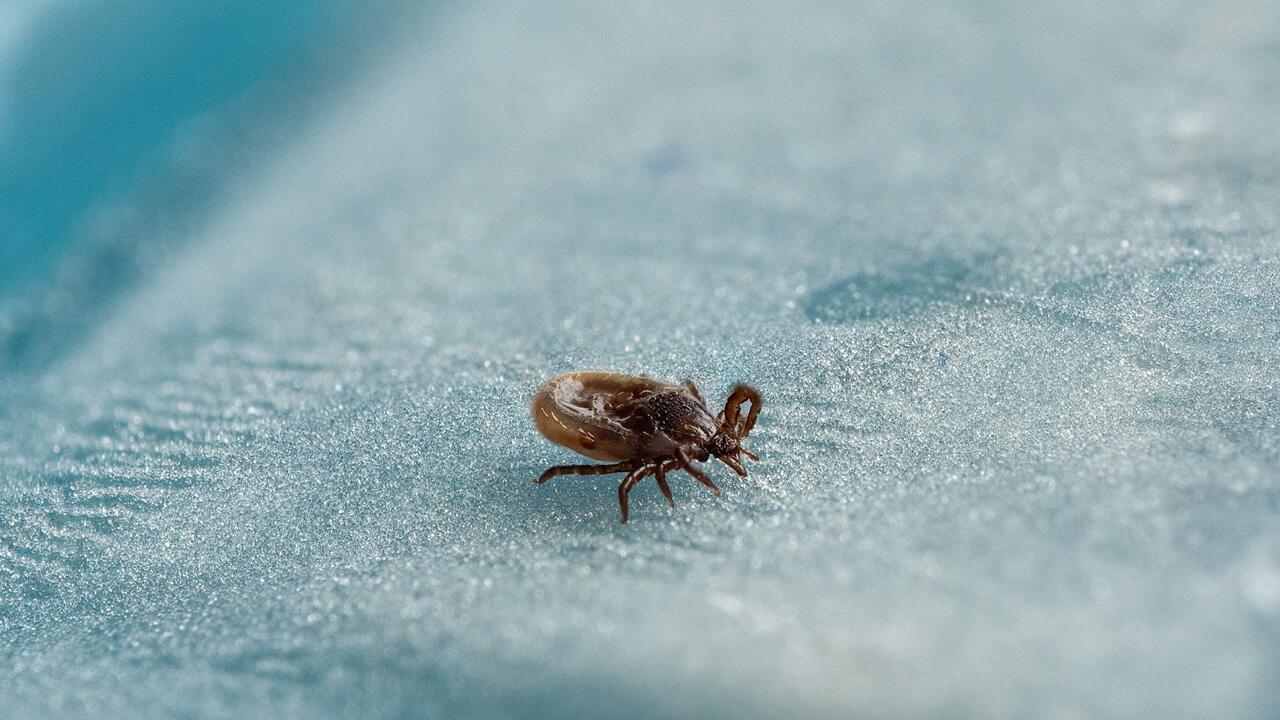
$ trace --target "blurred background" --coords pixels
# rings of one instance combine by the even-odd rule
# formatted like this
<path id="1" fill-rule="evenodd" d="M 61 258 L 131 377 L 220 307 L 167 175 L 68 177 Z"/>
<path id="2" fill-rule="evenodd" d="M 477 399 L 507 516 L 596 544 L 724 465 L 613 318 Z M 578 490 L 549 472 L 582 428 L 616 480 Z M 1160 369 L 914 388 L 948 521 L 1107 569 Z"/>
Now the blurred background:
<path id="1" fill-rule="evenodd" d="M 1044 3 L 932 0 L 832 2 L 221 2 L 10 0 L 0 3 L 0 667 L 0 715 L 7 717 L 364 717 L 1265 718 L 1280 710 L 1280 5 L 1260 0 Z M 672 510 L 649 482 L 632 493 L 630 523 L 621 526 L 609 477 L 530 482 L 547 466 L 576 460 L 536 435 L 526 403 L 552 373 L 589 367 L 696 381 L 714 406 L 738 380 L 759 386 L 766 402 L 751 446 L 764 457 L 745 482 L 719 474 L 721 499 L 680 478 Z"/>

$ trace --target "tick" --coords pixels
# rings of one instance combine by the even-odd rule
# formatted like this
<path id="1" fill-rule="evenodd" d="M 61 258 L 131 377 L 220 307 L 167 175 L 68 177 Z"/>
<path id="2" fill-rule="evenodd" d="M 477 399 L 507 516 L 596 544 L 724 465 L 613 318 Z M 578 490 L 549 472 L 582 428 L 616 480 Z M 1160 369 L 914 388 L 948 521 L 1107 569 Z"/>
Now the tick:
<path id="1" fill-rule="evenodd" d="M 670 506 L 676 506 L 665 475 L 672 470 L 684 470 L 719 497 L 720 490 L 693 461 L 705 462 L 713 458 L 723 462 L 744 479 L 748 474 L 742 456 L 755 460 L 760 458 L 741 444 L 753 427 L 761 408 L 761 396 L 756 389 L 742 383 L 733 388 L 722 412 L 713 416 L 692 380 L 673 385 L 645 377 L 598 371 L 571 372 L 550 378 L 536 393 L 531 406 L 538 429 L 548 440 L 588 457 L 610 463 L 601 465 L 565 465 L 548 468 L 535 482 L 539 484 L 559 475 L 595 475 L 628 473 L 617 489 L 622 523 L 628 522 L 628 493 L 639 482 L 652 474 Z M 749 412 L 742 414 L 741 405 L 750 402 Z"/>

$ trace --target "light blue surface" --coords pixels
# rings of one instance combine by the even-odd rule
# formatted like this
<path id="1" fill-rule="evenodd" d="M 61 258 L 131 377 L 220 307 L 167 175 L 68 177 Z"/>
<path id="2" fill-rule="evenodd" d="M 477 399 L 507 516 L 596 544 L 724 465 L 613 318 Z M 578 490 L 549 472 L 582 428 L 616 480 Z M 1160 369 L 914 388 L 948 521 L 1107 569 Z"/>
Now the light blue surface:
<path id="1" fill-rule="evenodd" d="M 368 55 L 313 90 L 323 98 L 285 141 L 265 146 L 164 242 L 108 233 L 85 247 L 172 248 L 124 279 L 88 258 L 52 292 L 91 298 L 82 278 L 107 279 L 113 301 L 84 320 L 64 303 L 27 296 L 0 313 L 0 701 L 10 717 L 605 717 L 1268 718 L 1280 711 L 1280 204 L 1280 16 L 1265 2 L 1084 3 L 1049 11 L 1017 3 L 482 3 L 403 12 Z M 557 371 L 592 366 L 696 380 L 711 399 L 740 379 L 758 384 L 766 399 L 752 447 L 764 457 L 745 483 L 715 471 L 726 492 L 718 501 L 682 477 L 671 511 L 651 483 L 632 493 L 631 524 L 620 526 L 610 478 L 530 482 L 546 466 L 574 459 L 537 437 L 525 405 L 539 382 Z M 175 211 L 148 195 L 128 208 L 144 218 Z M 217 166 L 216 139 L 196 146 Z"/>

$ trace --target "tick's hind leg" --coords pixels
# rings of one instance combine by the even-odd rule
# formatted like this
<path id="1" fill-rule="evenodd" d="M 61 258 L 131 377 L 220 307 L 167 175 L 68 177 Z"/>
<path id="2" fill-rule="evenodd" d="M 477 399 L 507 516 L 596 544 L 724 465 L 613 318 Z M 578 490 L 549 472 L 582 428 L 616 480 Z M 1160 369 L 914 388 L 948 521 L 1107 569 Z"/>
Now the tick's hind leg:
<path id="1" fill-rule="evenodd" d="M 657 470 L 657 466 L 650 465 L 638 468 L 629 473 L 620 485 L 618 491 L 621 516 L 621 522 L 625 524 L 627 522 L 629 513 L 628 504 L 628 496 L 633 487 L 643 479 Z"/>
<path id="2" fill-rule="evenodd" d="M 609 474 L 634 470 L 637 465 L 632 461 L 606 465 L 567 465 L 551 467 L 545 471 L 534 482 L 538 484 L 544 483 L 551 478 L 563 475 L 596 475 Z"/>
<path id="3" fill-rule="evenodd" d="M 671 461 L 658 466 L 656 472 L 656 481 L 660 489 L 670 506 L 674 509 L 675 503 L 669 485 L 666 480 L 666 473 L 670 470 L 678 467 L 678 462 Z"/>

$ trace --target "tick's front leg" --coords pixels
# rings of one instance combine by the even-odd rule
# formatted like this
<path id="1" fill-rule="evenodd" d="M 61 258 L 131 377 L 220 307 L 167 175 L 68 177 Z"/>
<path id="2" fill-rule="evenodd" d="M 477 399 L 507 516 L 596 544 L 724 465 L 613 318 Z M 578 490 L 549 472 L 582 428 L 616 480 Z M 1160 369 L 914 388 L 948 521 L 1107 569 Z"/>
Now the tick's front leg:
<path id="1" fill-rule="evenodd" d="M 761 407 L 761 397 L 758 391 L 749 385 L 740 384 L 735 386 L 731 394 L 727 400 L 724 412 L 725 422 L 734 429 L 740 440 L 746 438 L 754 426 Z M 750 402 L 750 408 L 748 414 L 739 423 L 740 407 L 744 402 Z"/>
<path id="2" fill-rule="evenodd" d="M 679 465 L 683 469 L 701 483 L 708 487 L 715 496 L 719 497 L 721 493 L 720 489 L 710 480 L 708 476 L 699 469 L 693 466 L 691 461 L 688 455 L 682 447 L 677 447 L 675 451 L 675 458 Z"/>
<path id="3" fill-rule="evenodd" d="M 737 473 L 740 477 L 744 478 L 748 477 L 748 473 L 746 469 L 738 459 L 730 455 L 726 455 L 717 458 L 722 462 L 728 466 Z"/>
<path id="4" fill-rule="evenodd" d="M 541 484 L 554 477 L 565 475 L 599 475 L 630 471 L 635 469 L 636 464 L 632 461 L 606 465 L 567 465 L 551 467 L 545 471 L 533 482 Z"/>

